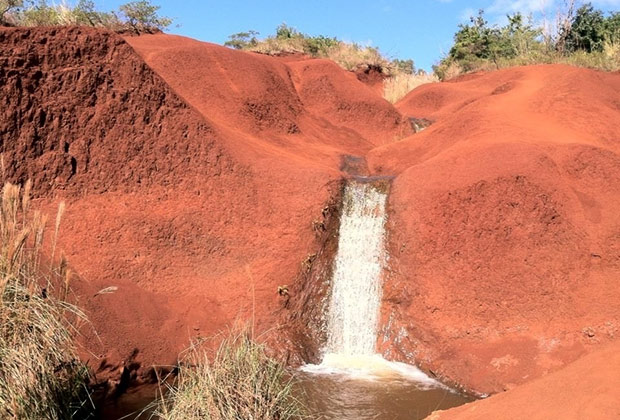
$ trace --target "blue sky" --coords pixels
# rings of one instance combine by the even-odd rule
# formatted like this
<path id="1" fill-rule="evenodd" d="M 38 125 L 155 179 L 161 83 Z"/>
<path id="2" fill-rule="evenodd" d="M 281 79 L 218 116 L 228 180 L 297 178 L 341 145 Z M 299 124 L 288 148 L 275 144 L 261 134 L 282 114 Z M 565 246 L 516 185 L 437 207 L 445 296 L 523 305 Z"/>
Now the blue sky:
<path id="1" fill-rule="evenodd" d="M 526 14 L 533 13 L 535 18 L 553 20 L 563 0 L 476 0 L 472 1 L 452 0 L 376 0 L 372 1 L 304 0 L 241 1 L 159 0 L 153 0 L 152 3 L 161 6 L 161 14 L 174 18 L 179 27 L 171 26 L 169 32 L 220 44 L 227 40 L 228 35 L 251 29 L 260 32 L 260 36 L 266 36 L 274 33 L 277 26 L 284 22 L 307 34 L 333 36 L 348 41 L 353 41 L 378 47 L 389 57 L 413 59 L 417 67 L 429 70 L 451 46 L 453 35 L 459 23 L 467 22 L 469 16 L 476 13 L 479 8 L 485 9 L 489 22 L 501 22 L 506 13 L 520 11 Z M 593 0 L 595 6 L 605 11 L 620 10 L 620 0 Z M 95 0 L 101 10 L 112 10 L 129 0 Z"/>

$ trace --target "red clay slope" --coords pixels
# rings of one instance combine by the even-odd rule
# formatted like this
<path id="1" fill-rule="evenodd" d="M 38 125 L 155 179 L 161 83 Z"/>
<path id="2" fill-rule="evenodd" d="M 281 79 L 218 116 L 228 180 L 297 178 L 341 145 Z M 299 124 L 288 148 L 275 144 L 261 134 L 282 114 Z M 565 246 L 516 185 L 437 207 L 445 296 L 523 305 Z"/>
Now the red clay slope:
<path id="1" fill-rule="evenodd" d="M 600 420 L 620 419 L 620 347 L 620 343 L 616 342 L 592 353 L 558 371 L 519 387 L 513 390 L 446 411 L 439 411 L 429 416 L 427 420 L 481 420 L 486 419 L 519 420 L 523 419 L 538 420 L 558 419 L 569 420 L 595 419 Z"/>
<path id="2" fill-rule="evenodd" d="M 160 34 L 125 38 L 128 42 L 144 59 L 175 91 L 204 116 L 233 137 L 240 137 L 245 150 L 250 142 L 256 149 L 276 149 L 294 153 L 316 163 L 336 154 L 333 149 L 347 150 L 351 153 L 364 154 L 374 146 L 391 142 L 411 133 L 410 126 L 389 103 L 376 95 L 369 87 L 358 81 L 354 74 L 345 72 L 334 63 L 324 60 L 287 61 L 263 55 L 236 51 L 217 45 L 201 42 L 184 37 Z"/>
<path id="3" fill-rule="evenodd" d="M 255 319 L 258 331 L 270 330 L 277 322 L 283 302 L 277 291 L 279 285 L 291 283 L 299 273 L 301 261 L 318 247 L 311 223 L 322 218 L 322 208 L 339 190 L 341 154 L 362 154 L 381 142 L 374 137 L 379 127 L 391 138 L 401 131 L 402 122 L 393 107 L 370 93 L 365 85 L 336 68 L 330 70 L 339 83 L 349 83 L 348 98 L 356 97 L 365 120 L 369 114 L 393 116 L 374 123 L 370 131 L 335 126 L 332 116 L 315 115 L 305 109 L 294 84 L 305 82 L 278 59 L 243 53 L 178 37 L 157 35 L 129 39 L 136 51 L 117 35 L 83 28 L 45 29 L 0 29 L 0 87 L 2 148 L 8 178 L 18 182 L 33 177 L 40 205 L 50 211 L 61 196 L 68 204 L 62 225 L 60 245 L 81 281 L 73 282 L 96 332 L 85 330 L 85 354 L 102 375 L 116 375 L 126 366 L 135 374 L 144 374 L 152 364 L 170 364 L 195 335 L 209 336 L 231 324 L 236 318 Z M 119 288 L 114 294 L 95 294 L 109 285 Z M 347 110 L 349 119 L 355 120 L 353 110 Z"/>
<path id="4" fill-rule="evenodd" d="M 396 175 L 390 199 L 390 243 L 393 267 L 385 289 L 383 310 L 388 339 L 380 345 L 393 357 L 418 361 L 438 374 L 479 392 L 494 392 L 509 388 L 554 370 L 590 351 L 595 345 L 617 339 L 620 325 L 620 156 L 620 75 L 558 65 L 517 68 L 469 76 L 451 83 L 427 85 L 413 91 L 396 106 L 405 114 L 436 120 L 429 129 L 393 144 L 371 150 L 368 161 L 376 172 Z"/>

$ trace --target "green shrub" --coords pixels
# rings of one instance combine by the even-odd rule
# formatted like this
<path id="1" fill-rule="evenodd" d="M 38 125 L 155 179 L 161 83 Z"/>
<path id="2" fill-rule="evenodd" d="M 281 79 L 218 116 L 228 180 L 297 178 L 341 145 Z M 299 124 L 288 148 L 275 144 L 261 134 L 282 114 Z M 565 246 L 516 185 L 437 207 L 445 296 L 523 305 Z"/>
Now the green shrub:
<path id="1" fill-rule="evenodd" d="M 149 31 L 154 29 L 159 30 L 163 30 L 172 24 L 172 20 L 166 17 L 159 16 L 158 11 L 161 7 L 152 5 L 149 0 L 141 0 L 139 1 L 134 1 L 121 5 L 119 9 L 127 24 L 137 32 L 142 32 Z"/>
<path id="2" fill-rule="evenodd" d="M 619 61 L 618 50 L 620 43 L 620 12 L 613 13 L 606 17 L 600 10 L 595 10 L 589 2 L 573 13 L 572 8 L 562 15 L 562 21 L 555 34 L 547 34 L 543 39 L 542 28 L 534 26 L 530 18 L 526 21 L 521 14 L 508 15 L 508 23 L 501 27 L 488 25 L 482 9 L 477 16 L 471 18 L 470 24 L 460 25 L 454 36 L 454 44 L 447 55 L 433 69 L 442 81 L 461 73 L 524 64 L 551 63 L 567 63 L 606 70 L 617 70 Z"/>
<path id="3" fill-rule="evenodd" d="M 397 72 L 410 75 L 413 75 L 416 71 L 414 63 L 415 62 L 411 59 L 406 60 L 400 59 L 394 59 L 391 64 L 395 68 Z"/>
<path id="4" fill-rule="evenodd" d="M 258 41 L 256 37 L 259 33 L 253 30 L 250 30 L 246 32 L 240 32 L 229 36 L 229 40 L 224 43 L 225 46 L 236 49 L 248 49 L 253 47 L 257 45 Z"/>
<path id="5" fill-rule="evenodd" d="M 77 413 L 87 409 L 88 394 L 86 384 L 88 380 L 88 370 L 78 360 L 73 338 L 76 330 L 75 321 L 85 317 L 76 306 L 67 302 L 70 275 L 63 260 L 46 275 L 41 274 L 48 270 L 42 262 L 41 253 L 46 219 L 39 213 L 29 211 L 30 196 L 30 183 L 22 190 L 17 186 L 7 183 L 3 187 L 0 205 L 0 419 L 48 420 L 76 418 Z M 54 230 L 57 234 L 63 207 L 60 207 Z M 54 279 L 66 280 L 59 291 L 54 286 Z M 55 235 L 51 243 L 56 242 Z"/>
<path id="6" fill-rule="evenodd" d="M 154 414 L 164 420 L 194 420 L 202 419 L 225 420 L 242 420 L 246 419 L 265 420 L 304 419 L 302 404 L 293 396 L 293 379 L 282 365 L 267 355 L 263 346 L 252 340 L 246 329 L 238 332 L 233 332 L 223 340 L 213 358 L 209 358 L 209 351 L 204 348 L 204 343 L 196 343 L 188 350 L 178 366 L 178 375 L 174 383 L 169 386 L 165 380 L 161 381 L 168 390 L 158 403 Z"/>
<path id="7" fill-rule="evenodd" d="M 359 68 L 373 67 L 386 74 L 414 71 L 413 60 L 389 60 L 376 48 L 342 41 L 334 37 L 327 37 L 322 35 L 314 36 L 307 35 L 284 23 L 276 28 L 275 35 L 260 40 L 256 38 L 257 32 L 253 31 L 243 32 L 229 36 L 229 40 L 224 45 L 237 49 L 252 51 L 272 55 L 296 53 L 306 54 L 312 57 L 321 58 L 328 58 L 334 61 L 347 70 L 355 70 Z"/>
<path id="8" fill-rule="evenodd" d="M 149 0 L 134 1 L 121 5 L 118 13 L 97 11 L 93 0 L 79 0 L 73 8 L 64 2 L 49 4 L 47 0 L 30 0 L 26 3 L 22 0 L 0 0 L 0 24 L 5 25 L 9 24 L 19 26 L 44 26 L 77 25 L 108 28 L 117 31 L 131 30 L 137 33 L 158 31 L 166 29 L 173 21 L 169 18 L 158 15 L 159 6 L 153 6 Z"/>

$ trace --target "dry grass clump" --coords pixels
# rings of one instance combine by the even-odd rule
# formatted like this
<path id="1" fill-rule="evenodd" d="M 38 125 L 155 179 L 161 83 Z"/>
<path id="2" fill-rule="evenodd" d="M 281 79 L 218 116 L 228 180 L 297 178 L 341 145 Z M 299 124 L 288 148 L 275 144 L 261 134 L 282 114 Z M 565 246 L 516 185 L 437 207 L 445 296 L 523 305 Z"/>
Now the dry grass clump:
<path id="1" fill-rule="evenodd" d="M 263 346 L 252 340 L 246 329 L 232 333 L 223 340 L 213 358 L 208 357 L 208 352 L 201 343 L 194 343 L 178 367 L 178 375 L 173 385 L 166 385 L 167 393 L 158 403 L 152 417 L 156 416 L 164 420 L 191 420 L 195 419 L 234 420 L 252 419 L 257 420 L 280 420 L 304 418 L 302 405 L 293 395 L 293 378 L 289 376 L 284 366 L 267 355 Z"/>
<path id="2" fill-rule="evenodd" d="M 389 61 L 380 52 L 377 48 L 366 46 L 361 46 L 355 43 L 348 43 L 343 42 L 330 48 L 327 52 L 326 57 L 337 63 L 343 68 L 347 70 L 352 71 L 364 66 L 368 66 L 384 70 L 384 72 L 388 74 L 393 71 Z"/>
<path id="3" fill-rule="evenodd" d="M 63 261 L 47 275 L 41 274 L 47 270 L 41 260 L 41 254 L 46 218 L 38 212 L 31 212 L 29 208 L 31 185 L 29 181 L 23 189 L 7 182 L 3 187 L 0 205 L 0 419 L 72 419 L 81 411 L 88 396 L 86 385 L 88 371 L 77 359 L 73 338 L 75 330 L 69 318 L 85 318 L 78 308 L 66 302 L 69 274 Z M 61 291 L 56 292 L 53 287 L 53 279 L 61 276 L 66 279 Z M 61 213 L 61 209 L 54 228 L 57 234 Z"/>
<path id="4" fill-rule="evenodd" d="M 439 81 L 438 77 L 434 74 L 421 73 L 417 74 L 412 74 L 400 73 L 389 78 L 384 81 L 384 98 L 390 102 L 395 103 L 401 99 L 418 86 L 429 83 L 434 83 Z"/>
<path id="5" fill-rule="evenodd" d="M 298 53 L 305 54 L 305 40 L 300 38 L 285 39 L 275 38 L 268 38 L 253 45 L 246 50 L 263 54 L 272 55 L 291 54 Z"/>

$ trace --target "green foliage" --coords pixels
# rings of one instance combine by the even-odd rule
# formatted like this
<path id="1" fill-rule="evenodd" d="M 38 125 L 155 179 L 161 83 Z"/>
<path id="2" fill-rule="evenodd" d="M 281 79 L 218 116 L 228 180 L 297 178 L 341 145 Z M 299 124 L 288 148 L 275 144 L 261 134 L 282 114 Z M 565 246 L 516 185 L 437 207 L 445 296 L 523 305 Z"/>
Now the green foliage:
<path id="1" fill-rule="evenodd" d="M 607 44 L 616 45 L 620 42 L 620 12 L 615 12 L 606 17 L 601 10 L 594 9 L 591 3 L 587 3 L 579 8 L 576 12 L 569 29 L 565 36 L 566 49 L 570 52 L 583 51 L 590 52 L 603 52 Z"/>
<path id="2" fill-rule="evenodd" d="M 236 49 L 248 49 L 252 47 L 257 45 L 258 41 L 256 37 L 259 33 L 253 30 L 250 30 L 246 32 L 240 32 L 229 36 L 229 40 L 224 43 L 225 46 Z"/>
<path id="3" fill-rule="evenodd" d="M 391 63 L 394 68 L 395 68 L 397 72 L 399 72 L 410 75 L 414 74 L 416 71 L 414 63 L 415 62 L 411 59 L 406 60 L 402 59 L 393 59 Z"/>
<path id="4" fill-rule="evenodd" d="M 163 30 L 171 24 L 171 19 L 157 15 L 160 7 L 152 5 L 148 0 L 130 2 L 119 7 L 119 13 L 97 11 L 93 0 L 80 0 L 72 7 L 65 2 L 56 3 L 45 0 L 0 0 L 0 24 L 13 24 L 19 26 L 43 26 L 66 25 L 78 25 L 100 27 L 121 31 L 129 29 L 138 33 L 156 30 Z"/>
<path id="5" fill-rule="evenodd" d="M 32 3 L 28 8 L 23 11 L 23 20 L 26 26 L 46 26 L 59 25 L 61 21 L 60 9 L 47 5 L 46 0 L 40 0 L 36 3 Z"/>
<path id="6" fill-rule="evenodd" d="M 606 33 L 606 20 L 601 10 L 595 10 L 591 3 L 582 6 L 577 10 L 569 32 L 566 38 L 566 46 L 569 51 L 583 50 L 589 52 L 598 51 L 602 51 Z"/>
<path id="7" fill-rule="evenodd" d="M 90 0 L 80 0 L 72 11 L 75 25 L 112 27 L 120 25 L 116 16 L 112 13 L 100 12 L 96 10 L 94 1 Z"/>
<path id="8" fill-rule="evenodd" d="M 605 37 L 608 42 L 615 45 L 620 44 L 620 12 L 615 12 L 610 14 L 610 16 L 606 19 L 605 24 Z"/>
<path id="9" fill-rule="evenodd" d="M 347 70 L 354 70 L 360 67 L 374 67 L 387 74 L 393 71 L 400 72 L 401 67 L 404 71 L 413 70 L 413 62 L 409 60 L 397 61 L 393 63 L 386 59 L 377 48 L 342 41 L 334 37 L 320 36 L 312 36 L 305 34 L 282 22 L 276 29 L 275 34 L 261 40 L 256 39 L 257 33 L 253 31 L 243 32 L 229 36 L 229 40 L 224 45 L 237 49 L 253 51 L 265 54 L 274 55 L 296 53 L 301 53 L 318 58 L 327 58 L 331 59 Z"/>
<path id="10" fill-rule="evenodd" d="M 327 57 L 329 53 L 330 49 L 338 46 L 341 41 L 334 37 L 317 36 L 315 37 L 305 37 L 304 52 L 312 56 Z"/>
<path id="11" fill-rule="evenodd" d="M 499 59 L 514 58 L 520 55 L 529 53 L 535 49 L 539 49 L 542 45 L 540 40 L 541 30 L 533 27 L 530 20 L 526 21 L 520 13 L 507 16 L 508 22 L 504 27 L 490 26 L 484 17 L 484 11 L 480 10 L 478 16 L 470 18 L 472 23 L 460 26 L 454 37 L 455 42 L 449 53 L 445 64 L 455 62 L 466 71 L 474 70 L 480 62 L 488 60 L 497 63 Z"/>
<path id="12" fill-rule="evenodd" d="M 134 1 L 124 4 L 119 7 L 120 12 L 125 18 L 127 24 L 137 32 L 142 32 L 152 30 L 152 29 L 163 30 L 170 26 L 172 22 L 170 18 L 159 16 L 158 11 L 161 7 L 150 4 L 152 3 L 148 0 L 142 0 L 138 1 Z"/>
<path id="13" fill-rule="evenodd" d="M 544 42 L 542 38 L 542 28 L 533 26 L 531 18 L 525 19 L 521 14 L 507 15 L 508 23 L 502 27 L 490 26 L 484 18 L 484 13 L 481 9 L 477 16 L 471 18 L 470 24 L 460 25 L 454 36 L 454 44 L 446 57 L 433 67 L 438 77 L 443 80 L 465 72 L 515 65 L 543 63 L 563 62 L 607 70 L 616 69 L 620 60 L 620 12 L 613 13 L 608 16 L 588 3 L 579 8 L 574 14 L 571 8 L 566 14 L 565 24 L 559 25 L 556 35 L 547 35 Z M 598 54 L 589 56 L 580 53 Z"/>
<path id="14" fill-rule="evenodd" d="M 278 39 L 291 39 L 293 38 L 306 37 L 303 35 L 298 31 L 294 28 L 289 26 L 285 23 L 280 24 L 276 29 L 276 33 L 275 37 Z"/>

